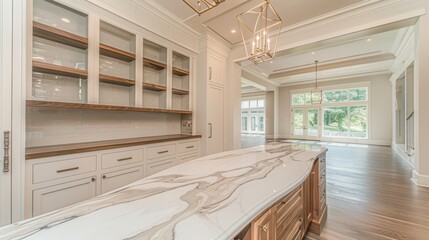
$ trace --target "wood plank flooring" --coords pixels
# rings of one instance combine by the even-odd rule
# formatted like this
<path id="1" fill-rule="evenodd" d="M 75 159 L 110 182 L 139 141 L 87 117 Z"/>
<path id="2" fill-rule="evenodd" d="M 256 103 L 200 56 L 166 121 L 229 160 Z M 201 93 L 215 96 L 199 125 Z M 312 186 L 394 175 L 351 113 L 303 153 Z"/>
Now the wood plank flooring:
<path id="1" fill-rule="evenodd" d="M 327 193 L 328 215 L 327 222 L 321 235 L 308 234 L 305 240 L 343 240 L 360 239 L 389 240 L 394 239 L 425 240 L 429 239 L 429 189 L 415 186 L 410 179 L 412 169 L 400 159 L 398 155 L 389 147 L 357 145 L 350 147 L 332 146 L 328 143 L 326 146 L 329 150 L 327 154 Z"/>

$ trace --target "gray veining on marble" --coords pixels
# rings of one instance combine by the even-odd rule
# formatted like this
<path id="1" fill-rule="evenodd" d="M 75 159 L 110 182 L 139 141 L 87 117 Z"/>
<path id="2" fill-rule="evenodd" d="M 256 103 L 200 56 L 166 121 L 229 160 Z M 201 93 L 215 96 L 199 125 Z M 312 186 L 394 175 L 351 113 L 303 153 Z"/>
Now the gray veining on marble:
<path id="1" fill-rule="evenodd" d="M 317 146 L 277 143 L 272 143 L 266 145 L 207 156 L 166 170 L 119 189 L 84 202 L 0 229 L 0 238 L 9 239 L 150 239 L 174 240 L 181 239 L 229 239 L 264 209 L 299 184 L 309 173 L 314 159 L 327 149 Z"/>

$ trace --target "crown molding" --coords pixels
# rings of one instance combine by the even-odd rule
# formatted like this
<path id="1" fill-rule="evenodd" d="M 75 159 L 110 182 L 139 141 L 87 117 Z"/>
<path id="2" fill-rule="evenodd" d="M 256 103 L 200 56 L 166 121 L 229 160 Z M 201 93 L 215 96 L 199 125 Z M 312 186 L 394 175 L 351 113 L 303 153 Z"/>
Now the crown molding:
<path id="1" fill-rule="evenodd" d="M 391 72 L 386 70 L 382 70 L 380 71 L 376 71 L 364 73 L 353 74 L 342 76 L 335 77 L 329 78 L 323 78 L 318 80 L 319 83 L 322 82 L 341 81 L 342 80 L 354 78 L 365 77 L 371 76 L 386 75 L 391 75 Z M 286 87 L 302 85 L 310 84 L 313 82 L 304 81 L 306 82 L 298 82 L 284 83 L 280 84 L 280 87 Z"/>
<path id="2" fill-rule="evenodd" d="M 275 87 L 279 87 L 280 85 L 280 83 L 274 82 L 268 79 L 267 77 L 253 69 L 247 68 L 244 66 L 242 66 L 241 70 L 247 73 L 264 82 L 270 85 L 271 86 Z M 248 79 L 248 80 L 252 81 L 249 79 Z"/>
<path id="3" fill-rule="evenodd" d="M 388 53 L 378 53 L 374 54 L 362 54 L 357 56 L 353 56 L 341 59 L 334 59 L 330 61 L 320 62 L 318 68 L 320 71 L 348 67 L 365 64 L 393 60 L 395 59 L 395 55 Z M 274 79 L 283 77 L 287 77 L 297 75 L 314 72 L 314 64 L 310 65 L 288 69 L 289 70 L 277 72 L 269 75 L 268 79 Z"/>
<path id="4" fill-rule="evenodd" d="M 390 69 L 393 74 L 389 80 L 390 80 L 393 84 L 396 80 L 414 60 L 415 38 L 415 30 L 414 26 L 410 26 L 412 27 L 407 28 L 405 32 L 402 34 L 399 45 L 398 46 L 394 53 L 396 57 L 395 61 L 392 65 Z"/>
<path id="5" fill-rule="evenodd" d="M 376 27 L 409 19 L 418 17 L 426 13 L 424 1 L 418 0 L 369 0 L 362 3 L 353 5 L 324 15 L 319 16 L 291 26 L 283 28 L 280 34 L 277 50 L 279 52 L 290 49 L 329 39 L 370 29 Z M 247 59 L 244 53 L 244 44 L 241 42 L 233 45 L 233 61 L 239 62 Z"/>
<path id="6" fill-rule="evenodd" d="M 144 1 L 149 4 L 147 5 L 143 4 L 142 2 L 143 0 L 132 0 L 131 1 L 144 8 L 150 11 L 156 12 L 158 16 L 168 23 L 177 28 L 195 37 L 201 37 L 201 34 L 192 28 L 187 25 L 179 18 L 175 15 L 170 12 L 160 5 L 152 0 L 144 0 Z"/>

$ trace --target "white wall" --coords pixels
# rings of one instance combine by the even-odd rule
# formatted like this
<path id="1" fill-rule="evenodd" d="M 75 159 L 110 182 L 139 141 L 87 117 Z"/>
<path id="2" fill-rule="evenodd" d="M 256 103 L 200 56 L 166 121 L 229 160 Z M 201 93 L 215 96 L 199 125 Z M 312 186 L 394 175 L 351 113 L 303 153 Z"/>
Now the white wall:
<path id="1" fill-rule="evenodd" d="M 78 110 L 39 108 L 27 108 L 26 131 L 26 146 L 29 147 L 86 142 L 142 137 L 176 134 L 181 134 L 181 115 L 171 114 L 110 111 Z"/>
<path id="2" fill-rule="evenodd" d="M 371 144 L 390 145 L 392 138 L 392 114 L 391 110 L 392 100 L 391 86 L 389 80 L 390 75 L 379 75 L 377 76 L 373 76 L 353 78 L 326 82 L 322 82 L 319 84 L 321 87 L 357 83 L 369 82 L 370 86 L 369 107 L 369 139 L 364 141 L 359 140 L 358 142 Z M 292 90 L 305 89 L 314 87 L 314 84 L 305 84 L 280 88 L 279 105 L 280 106 L 279 113 L 279 137 L 284 138 L 290 138 L 290 99 L 291 101 L 290 92 Z"/>

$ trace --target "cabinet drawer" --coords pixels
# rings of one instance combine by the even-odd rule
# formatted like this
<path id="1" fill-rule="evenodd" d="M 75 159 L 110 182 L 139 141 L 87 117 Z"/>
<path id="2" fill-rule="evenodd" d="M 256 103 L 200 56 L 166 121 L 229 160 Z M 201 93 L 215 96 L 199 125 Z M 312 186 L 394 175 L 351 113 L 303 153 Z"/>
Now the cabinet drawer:
<path id="1" fill-rule="evenodd" d="M 129 164 L 136 163 L 140 162 L 143 163 L 143 150 L 134 150 L 130 151 L 126 151 L 107 154 L 102 155 L 102 159 L 101 163 L 102 169 L 105 169 L 124 165 Z"/>
<path id="2" fill-rule="evenodd" d="M 53 186 L 35 190 L 33 190 L 33 212 L 32 210 L 33 217 L 65 207 L 91 198 L 96 195 L 96 180 L 95 176 L 86 178 Z"/>
<path id="3" fill-rule="evenodd" d="M 178 145 L 178 153 L 180 154 L 184 153 L 188 153 L 196 151 L 199 151 L 199 141 L 194 141 L 190 142 L 180 143 Z"/>
<path id="4" fill-rule="evenodd" d="M 173 167 L 175 164 L 175 158 L 170 158 L 168 159 L 162 160 L 150 163 L 147 164 L 147 175 L 151 175 L 161 171 L 168 168 Z"/>
<path id="5" fill-rule="evenodd" d="M 102 194 L 108 192 L 126 185 L 141 179 L 143 176 L 143 168 L 141 167 L 133 167 L 135 168 L 131 168 L 123 170 L 105 173 L 101 175 L 101 192 Z"/>
<path id="6" fill-rule="evenodd" d="M 33 167 L 33 182 L 34 184 L 38 183 L 57 179 L 71 176 L 91 172 L 96 170 L 96 156 L 88 156 L 90 157 L 85 157 L 67 160 L 36 164 Z"/>
<path id="7" fill-rule="evenodd" d="M 169 144 L 171 145 L 166 145 L 153 147 L 149 147 L 147 151 L 148 151 L 148 160 L 154 159 L 156 158 L 168 156 L 173 155 L 176 153 L 176 145 L 174 144 Z"/>
<path id="8" fill-rule="evenodd" d="M 181 164 L 186 162 L 189 161 L 196 159 L 200 156 L 199 155 L 198 153 L 193 153 L 195 154 L 186 155 L 178 157 L 178 164 Z"/>

